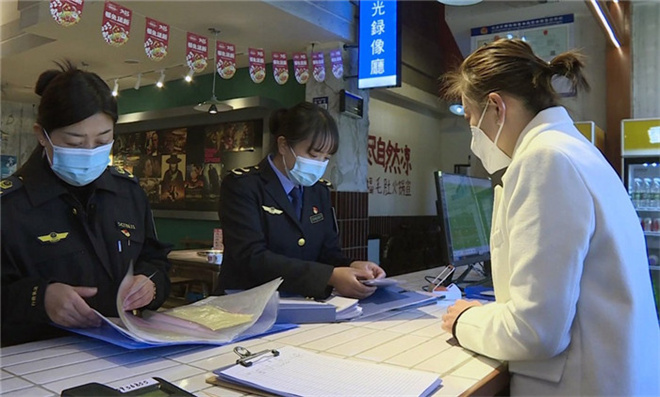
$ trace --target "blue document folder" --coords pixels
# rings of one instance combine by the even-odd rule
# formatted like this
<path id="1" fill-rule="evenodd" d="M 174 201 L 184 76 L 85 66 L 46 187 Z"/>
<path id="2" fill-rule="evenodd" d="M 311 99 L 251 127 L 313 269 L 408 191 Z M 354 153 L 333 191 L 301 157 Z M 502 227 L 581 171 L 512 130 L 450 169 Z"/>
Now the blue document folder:
<path id="1" fill-rule="evenodd" d="M 207 344 L 219 346 L 232 343 L 243 340 L 284 331 L 297 327 L 297 324 L 275 324 L 266 332 L 255 334 L 246 333 L 229 342 L 223 343 L 217 343 L 213 342 L 203 343 L 177 342 L 157 343 L 141 342 L 127 336 L 118 331 L 106 323 L 102 323 L 101 327 L 91 328 L 70 328 L 60 327 L 68 331 L 107 342 L 131 350 L 175 345 L 198 344 Z"/>
<path id="2" fill-rule="evenodd" d="M 429 304 L 443 298 L 443 296 L 431 296 L 419 293 L 413 291 L 409 291 L 397 286 L 389 286 L 391 287 L 379 288 L 370 296 L 359 301 L 359 304 L 362 308 L 362 314 L 357 320 L 391 310 L 406 308 L 417 305 L 418 306 Z"/>
<path id="3" fill-rule="evenodd" d="M 276 320 L 276 324 L 285 323 L 299 324 L 310 323 L 328 323 L 336 321 L 336 307 L 330 304 L 325 304 L 321 303 L 315 304 L 311 304 L 299 303 L 301 304 L 290 303 L 284 304 L 280 303 Z"/>

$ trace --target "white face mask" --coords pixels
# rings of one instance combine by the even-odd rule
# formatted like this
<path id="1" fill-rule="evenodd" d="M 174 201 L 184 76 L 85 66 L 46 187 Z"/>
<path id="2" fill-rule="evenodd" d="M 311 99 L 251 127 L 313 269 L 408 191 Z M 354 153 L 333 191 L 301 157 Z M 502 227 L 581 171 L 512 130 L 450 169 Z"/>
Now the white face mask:
<path id="1" fill-rule="evenodd" d="M 49 160 L 51 164 L 51 168 L 58 177 L 67 183 L 74 186 L 84 186 L 96 180 L 105 170 L 110 161 L 109 157 L 114 141 L 93 149 L 73 148 L 68 148 L 54 145 L 50 139 L 48 133 L 44 130 L 45 135 L 53 149 L 53 158 Z M 47 149 L 45 154 L 49 155 Z"/>
<path id="2" fill-rule="evenodd" d="M 500 125 L 494 141 L 491 141 L 485 133 L 481 130 L 480 126 L 490 103 L 485 106 L 477 126 L 470 126 L 472 134 L 471 149 L 474 154 L 481 160 L 484 167 L 489 174 L 492 174 L 500 170 L 509 166 L 511 162 L 511 158 L 507 155 L 497 146 L 497 142 L 501 133 L 504 123 L 504 119 Z"/>
<path id="3" fill-rule="evenodd" d="M 283 159 L 288 178 L 297 185 L 308 186 L 314 185 L 323 175 L 328 164 L 328 160 L 322 161 L 307 158 L 296 155 L 292 148 L 290 149 L 296 158 L 296 161 L 293 168 L 289 171 L 283 156 Z"/>

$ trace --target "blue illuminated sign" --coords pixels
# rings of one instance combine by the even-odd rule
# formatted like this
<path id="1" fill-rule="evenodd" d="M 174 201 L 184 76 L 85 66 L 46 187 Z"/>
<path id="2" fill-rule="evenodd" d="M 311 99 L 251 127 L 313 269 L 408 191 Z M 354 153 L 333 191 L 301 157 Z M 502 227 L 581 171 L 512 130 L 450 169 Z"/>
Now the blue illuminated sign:
<path id="1" fill-rule="evenodd" d="M 368 88 L 400 86 L 400 41 L 397 0 L 373 0 L 367 1 L 361 0 L 360 5 L 359 28 L 359 43 L 358 88 L 363 89 Z"/>

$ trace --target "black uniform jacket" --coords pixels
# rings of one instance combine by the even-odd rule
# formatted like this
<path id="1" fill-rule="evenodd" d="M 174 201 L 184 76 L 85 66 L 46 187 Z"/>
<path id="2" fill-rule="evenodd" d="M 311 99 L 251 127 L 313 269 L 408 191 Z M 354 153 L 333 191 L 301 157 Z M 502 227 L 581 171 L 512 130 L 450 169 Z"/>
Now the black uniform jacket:
<path id="1" fill-rule="evenodd" d="M 301 221 L 295 216 L 293 206 L 268 160 L 264 159 L 258 166 L 234 170 L 223 180 L 220 197 L 219 217 L 223 230 L 225 249 L 219 279 L 220 289 L 248 289 L 280 277 L 284 280 L 279 291 L 317 298 L 326 298 L 332 290 L 327 284 L 335 266 L 346 266 L 352 261 L 341 253 L 329 192 L 328 183 L 321 181 L 310 187 L 304 187 Z"/>
<path id="2" fill-rule="evenodd" d="M 117 316 L 116 299 L 118 288 L 132 260 L 135 273 L 149 276 L 155 272 L 152 280 L 156 285 L 156 298 L 146 308 L 157 309 L 169 295 L 170 284 L 167 273 L 170 265 L 166 257 L 171 247 L 156 240 L 152 214 L 145 194 L 131 174 L 120 168 L 109 167 L 92 185 L 87 205 L 83 206 L 69 190 L 68 185 L 56 176 L 41 153 L 35 152 L 20 172 L 0 182 L 1 226 L 2 346 L 51 337 L 62 333 L 51 327 L 44 305 L 45 290 L 49 283 L 59 282 L 75 286 L 97 287 L 99 292 L 93 297 L 84 299 L 90 306 L 106 316 Z"/>

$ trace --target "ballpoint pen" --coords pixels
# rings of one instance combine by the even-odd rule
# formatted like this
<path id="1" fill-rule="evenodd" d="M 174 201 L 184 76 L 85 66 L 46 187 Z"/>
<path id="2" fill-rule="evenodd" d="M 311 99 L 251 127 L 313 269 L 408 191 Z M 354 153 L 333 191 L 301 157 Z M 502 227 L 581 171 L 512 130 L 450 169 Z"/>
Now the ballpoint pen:
<path id="1" fill-rule="evenodd" d="M 431 283 L 433 287 L 430 292 L 434 291 L 437 288 L 442 285 L 443 282 L 452 274 L 455 269 L 456 268 L 452 265 L 447 265 L 433 280 Z"/>

